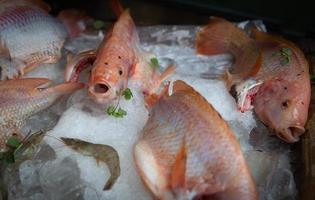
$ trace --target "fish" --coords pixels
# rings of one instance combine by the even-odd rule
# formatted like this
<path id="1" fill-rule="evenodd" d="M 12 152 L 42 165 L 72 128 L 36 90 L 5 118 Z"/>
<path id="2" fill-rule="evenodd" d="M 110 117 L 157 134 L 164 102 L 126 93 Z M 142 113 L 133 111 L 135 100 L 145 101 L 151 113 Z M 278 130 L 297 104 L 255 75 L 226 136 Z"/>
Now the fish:
<path id="1" fill-rule="evenodd" d="M 143 129 L 141 134 L 133 149 L 133 153 L 138 172 L 146 186 L 150 189 L 155 198 L 160 199 L 197 199 L 246 200 L 253 200 L 258 199 L 255 183 L 244 158 L 238 142 L 234 134 L 226 122 L 207 100 L 190 86 L 181 80 L 177 80 L 173 85 L 173 92 L 170 96 L 167 92 L 152 106 L 150 113 L 149 118 Z"/>
<path id="2" fill-rule="evenodd" d="M 19 78 L 29 71 L 41 64 L 48 63 L 56 63 L 61 57 L 61 50 L 68 35 L 67 31 L 64 25 L 57 19 L 48 14 L 47 10 L 48 4 L 45 9 L 45 3 L 38 0 L 33 3 L 35 1 L 17 0 L 2 0 L 0 3 L 0 60 L 5 59 L 5 61 L 0 61 L 2 70 L 1 76 L 1 80 L 16 78 Z"/>
<path id="3" fill-rule="evenodd" d="M 213 17 L 210 21 L 196 36 L 196 49 L 198 54 L 211 55 L 226 53 L 231 54 L 234 58 L 232 69 L 227 71 L 223 77 L 226 82 L 227 88 L 235 98 L 239 111 L 244 112 L 253 109 L 258 117 L 274 134 L 287 143 L 293 143 L 299 141 L 300 136 L 305 132 L 305 126 L 308 116 L 308 111 L 311 93 L 310 84 L 309 65 L 302 51 L 293 43 L 281 37 L 265 33 L 253 28 L 250 36 L 237 27 L 233 23 L 221 18 Z"/>
<path id="4" fill-rule="evenodd" d="M 111 174 L 110 178 L 109 178 L 104 187 L 103 190 L 110 190 L 113 186 L 120 175 L 120 164 L 118 152 L 112 147 L 108 145 L 98 144 L 91 143 L 77 139 L 71 138 L 66 138 L 62 137 L 61 140 L 69 147 L 83 155 L 86 156 L 94 157 L 97 162 L 101 161 L 107 164 Z"/>
<path id="5" fill-rule="evenodd" d="M 150 64 L 152 58 L 155 58 L 155 56 L 141 49 L 139 38 L 136 29 L 135 25 L 128 9 L 127 8 L 120 16 L 118 20 L 107 34 L 95 54 L 91 54 L 91 58 L 94 58 L 91 73 L 88 84 L 88 93 L 98 104 L 105 104 L 118 98 L 127 87 L 129 79 L 130 80 L 134 81 L 142 91 L 144 95 L 149 96 L 159 90 L 162 83 L 166 79 L 174 72 L 176 66 L 170 66 L 161 73 L 157 67 L 152 67 Z M 79 71 L 76 62 L 69 61 L 66 68 L 65 81 L 76 81 L 76 79 L 70 78 L 81 72 L 85 68 L 81 67 Z M 88 59 L 87 54 L 84 53 L 83 59 Z"/>
<path id="6" fill-rule="evenodd" d="M 23 79 L 15 79 L 3 81 L 0 81 L 0 152 L 7 150 L 6 145 L 7 141 L 12 135 L 16 134 L 21 139 L 23 139 L 20 129 L 25 125 L 27 119 L 31 116 L 49 107 L 60 98 L 65 95 L 71 93 L 75 91 L 83 88 L 84 84 L 80 83 L 65 83 L 53 86 L 50 85 L 54 84 L 49 79 L 43 78 L 27 78 Z"/>

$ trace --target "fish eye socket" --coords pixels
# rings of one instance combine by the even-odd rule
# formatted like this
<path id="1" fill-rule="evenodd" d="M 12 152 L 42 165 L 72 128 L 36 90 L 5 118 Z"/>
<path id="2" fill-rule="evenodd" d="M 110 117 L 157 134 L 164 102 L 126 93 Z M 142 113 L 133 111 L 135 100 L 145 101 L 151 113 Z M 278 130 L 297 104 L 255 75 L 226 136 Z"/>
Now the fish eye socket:
<path id="1" fill-rule="evenodd" d="M 123 75 L 123 72 L 121 68 L 118 72 L 120 76 Z"/>
<path id="2" fill-rule="evenodd" d="M 281 103 L 283 109 L 285 109 L 289 107 L 289 100 L 286 100 Z"/>

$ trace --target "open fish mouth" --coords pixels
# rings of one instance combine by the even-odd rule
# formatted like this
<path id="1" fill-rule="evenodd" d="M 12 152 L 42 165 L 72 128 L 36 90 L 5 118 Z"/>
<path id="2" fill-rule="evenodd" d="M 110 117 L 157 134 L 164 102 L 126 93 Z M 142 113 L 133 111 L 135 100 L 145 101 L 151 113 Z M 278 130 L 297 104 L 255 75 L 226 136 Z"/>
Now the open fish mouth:
<path id="1" fill-rule="evenodd" d="M 93 97 L 97 102 L 102 104 L 106 103 L 110 100 L 115 98 L 114 89 L 110 84 L 105 81 L 99 81 L 89 86 L 88 91 L 89 95 Z"/>
<path id="2" fill-rule="evenodd" d="M 235 98 L 237 105 L 238 111 L 239 109 L 242 113 L 243 112 L 253 109 L 252 102 L 259 89 L 259 86 L 263 83 L 262 81 L 258 81 L 254 79 L 249 79 L 237 85 L 233 85 L 230 91 L 230 94 Z"/>
<path id="3" fill-rule="evenodd" d="M 299 137 L 305 132 L 305 128 L 301 126 L 295 125 L 287 128 L 282 131 L 277 132 L 277 136 L 281 139 L 289 143 L 291 143 L 299 141 Z"/>

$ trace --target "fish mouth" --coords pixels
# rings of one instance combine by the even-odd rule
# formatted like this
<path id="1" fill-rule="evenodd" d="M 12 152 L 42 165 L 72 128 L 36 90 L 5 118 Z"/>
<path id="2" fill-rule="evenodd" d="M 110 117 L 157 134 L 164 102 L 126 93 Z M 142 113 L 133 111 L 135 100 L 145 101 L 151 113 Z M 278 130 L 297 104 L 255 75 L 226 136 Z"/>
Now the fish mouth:
<path id="1" fill-rule="evenodd" d="M 110 85 L 110 84 L 105 81 L 100 81 L 96 83 L 95 83 L 92 85 L 90 85 L 88 91 L 90 96 L 92 96 L 98 103 L 103 104 L 107 103 L 110 100 L 114 98 L 113 93 L 113 89 Z"/>
<path id="2" fill-rule="evenodd" d="M 293 125 L 283 130 L 284 131 L 277 132 L 277 136 L 281 139 L 289 143 L 293 143 L 299 141 L 299 137 L 305 132 L 305 128 L 301 126 L 297 125 Z"/>

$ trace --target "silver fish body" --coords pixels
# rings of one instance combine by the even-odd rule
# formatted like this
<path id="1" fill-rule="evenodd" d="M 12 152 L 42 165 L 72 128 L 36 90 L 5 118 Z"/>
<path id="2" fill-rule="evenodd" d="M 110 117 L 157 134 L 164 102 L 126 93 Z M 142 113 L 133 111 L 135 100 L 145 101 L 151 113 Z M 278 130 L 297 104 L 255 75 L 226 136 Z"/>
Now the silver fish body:
<path id="1" fill-rule="evenodd" d="M 0 55 L 10 60 L 18 72 L 23 74 L 25 72 L 42 63 L 55 63 L 61 56 L 61 50 L 66 37 L 67 37 L 67 31 L 61 22 L 51 16 L 45 11 L 35 6 L 25 5 L 14 5 L 13 3 L 8 5 L 4 5 L 5 9 L 0 9 Z M 9 77 L 20 75 L 18 74 L 8 74 Z"/>

